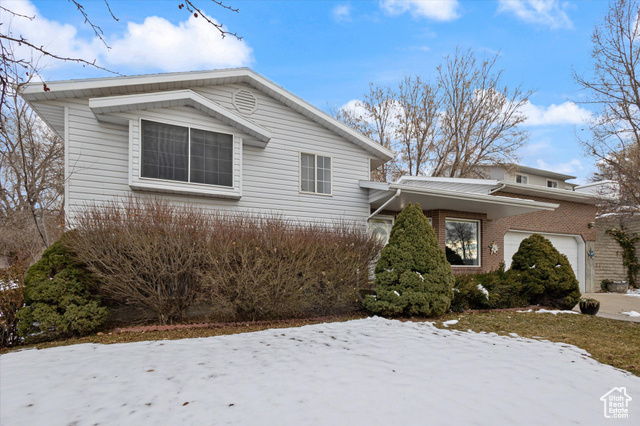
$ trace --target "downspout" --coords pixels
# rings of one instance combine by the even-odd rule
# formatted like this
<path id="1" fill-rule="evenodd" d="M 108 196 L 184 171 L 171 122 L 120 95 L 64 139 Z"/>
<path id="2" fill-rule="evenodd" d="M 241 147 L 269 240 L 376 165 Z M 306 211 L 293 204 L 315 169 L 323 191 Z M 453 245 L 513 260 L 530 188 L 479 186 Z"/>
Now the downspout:
<path id="1" fill-rule="evenodd" d="M 489 195 L 499 191 L 505 188 L 507 184 L 506 183 L 502 183 L 500 187 L 494 189 L 489 192 Z"/>
<path id="2" fill-rule="evenodd" d="M 369 220 L 374 216 L 378 214 L 381 211 L 391 202 L 401 194 L 401 190 L 402 189 L 398 188 L 395 194 L 383 204 L 373 213 L 369 216 L 367 220 Z"/>

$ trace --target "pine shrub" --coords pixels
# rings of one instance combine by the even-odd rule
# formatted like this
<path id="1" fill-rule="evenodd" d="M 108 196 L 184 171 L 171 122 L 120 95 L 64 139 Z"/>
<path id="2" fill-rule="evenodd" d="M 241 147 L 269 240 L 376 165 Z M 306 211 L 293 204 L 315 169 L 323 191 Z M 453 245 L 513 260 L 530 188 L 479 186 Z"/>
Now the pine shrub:
<path id="1" fill-rule="evenodd" d="M 567 257 L 559 252 L 548 239 L 538 234 L 534 234 L 522 241 L 517 252 L 513 256 L 511 270 L 520 282 L 522 286 L 522 294 L 530 304 L 536 304 L 564 309 L 572 309 L 578 302 L 581 296 L 578 282 Z"/>
<path id="2" fill-rule="evenodd" d="M 522 286 L 515 273 L 501 269 L 485 273 L 461 275 L 456 276 L 456 282 L 454 286 L 454 298 L 452 302 L 452 311 L 457 312 L 468 309 L 499 309 L 523 307 L 527 306 L 528 302 L 522 294 Z"/>
<path id="3" fill-rule="evenodd" d="M 443 314 L 449 309 L 453 295 L 454 277 L 451 268 L 446 259 L 445 252 L 439 247 L 435 233 L 421 209 L 420 205 L 410 203 L 398 216 L 390 235 L 389 242 L 383 250 L 375 268 L 376 296 L 366 296 L 364 300 L 364 308 L 372 314 L 391 316 L 429 316 Z"/>
<path id="4" fill-rule="evenodd" d="M 28 269 L 25 279 L 24 307 L 18 312 L 18 333 L 24 337 L 32 335 L 39 340 L 84 335 L 92 332 L 101 326 L 107 318 L 107 309 L 101 305 L 99 297 L 95 295 L 95 281 L 91 274 L 73 258 L 72 254 L 64 245 L 61 239 L 49 247 L 42 255 L 41 259 Z"/>
<path id="5" fill-rule="evenodd" d="M 23 305 L 24 293 L 24 274 L 25 270 L 22 263 L 20 261 L 5 269 L 0 269 L 0 348 L 14 346 L 20 342 L 20 338 L 17 331 L 18 325 L 18 318 L 17 314 L 19 310 Z"/>

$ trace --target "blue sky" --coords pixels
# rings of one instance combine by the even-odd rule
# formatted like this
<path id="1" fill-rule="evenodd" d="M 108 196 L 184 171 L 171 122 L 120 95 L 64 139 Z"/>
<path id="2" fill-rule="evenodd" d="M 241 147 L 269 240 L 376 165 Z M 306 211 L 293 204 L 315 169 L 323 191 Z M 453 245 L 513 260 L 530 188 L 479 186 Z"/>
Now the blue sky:
<path id="1" fill-rule="evenodd" d="M 339 107 L 362 96 L 370 82 L 395 86 L 403 76 L 412 74 L 435 80 L 436 66 L 458 46 L 471 49 L 479 55 L 500 53 L 499 67 L 504 69 L 503 82 L 510 86 L 521 85 L 536 92 L 525 112 L 530 118 L 525 126 L 530 133 L 529 145 L 520 152 L 522 164 L 575 175 L 584 183 L 593 170 L 593 159 L 584 156 L 575 136 L 590 113 L 589 106 L 575 103 L 585 99 L 571 78 L 572 69 L 584 74 L 590 70 L 591 33 L 608 8 L 608 1 L 511 0 L 477 1 L 450 0 L 414 1 L 264 1 L 226 0 L 227 4 L 240 8 L 240 13 L 230 12 L 204 0 L 198 0 L 209 16 L 244 38 L 240 41 L 228 36 L 223 41 L 215 30 L 177 7 L 180 1 L 109 1 L 118 22 L 111 18 L 103 2 L 95 0 L 82 2 L 94 23 L 101 26 L 111 50 L 98 41 L 70 2 L 63 0 L 3 0 L 3 6 L 37 17 L 32 22 L 15 18 L 11 22 L 11 29 L 57 53 L 91 59 L 121 74 L 136 74 L 248 66 L 320 108 Z M 55 80 L 106 76 L 104 72 L 86 67 L 42 61 L 44 79 Z"/>

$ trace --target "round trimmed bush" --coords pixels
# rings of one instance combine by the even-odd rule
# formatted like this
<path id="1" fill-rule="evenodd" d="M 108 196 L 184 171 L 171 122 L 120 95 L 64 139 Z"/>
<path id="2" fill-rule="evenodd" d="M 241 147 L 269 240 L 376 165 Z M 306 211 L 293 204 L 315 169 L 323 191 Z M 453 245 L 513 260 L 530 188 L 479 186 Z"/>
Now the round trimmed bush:
<path id="1" fill-rule="evenodd" d="M 556 249 L 548 239 L 538 234 L 534 234 L 522 241 L 517 252 L 513 256 L 511 270 L 515 271 L 522 286 L 522 291 L 529 303 L 565 309 L 572 309 L 578 302 L 581 296 L 579 285 L 568 259 Z"/>
<path id="2" fill-rule="evenodd" d="M 445 252 L 439 247 L 435 233 L 424 214 L 419 204 L 410 204 L 399 215 L 390 233 L 389 243 L 383 250 L 375 268 L 376 296 L 365 296 L 364 306 L 367 311 L 373 314 L 389 316 L 423 316 L 442 315 L 449 309 L 453 295 L 454 277 L 451 268 L 446 259 Z"/>
<path id="3" fill-rule="evenodd" d="M 107 317 L 107 308 L 102 306 L 99 297 L 94 294 L 95 282 L 91 274 L 72 258 L 72 254 L 66 249 L 61 241 L 57 241 L 44 252 L 40 260 L 30 267 L 25 278 L 25 306 L 18 313 L 18 332 L 20 336 L 25 337 L 32 335 L 38 339 L 50 339 L 60 337 L 78 336 L 90 333 L 102 325 Z"/>

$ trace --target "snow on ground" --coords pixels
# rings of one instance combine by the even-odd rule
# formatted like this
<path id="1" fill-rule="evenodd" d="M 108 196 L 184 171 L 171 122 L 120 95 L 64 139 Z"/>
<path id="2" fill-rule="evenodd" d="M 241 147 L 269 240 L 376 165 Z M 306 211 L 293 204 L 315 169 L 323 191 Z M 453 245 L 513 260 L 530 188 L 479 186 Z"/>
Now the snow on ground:
<path id="1" fill-rule="evenodd" d="M 639 313 L 635 311 L 630 311 L 628 312 L 622 312 L 622 314 L 627 315 L 631 317 L 640 317 L 640 313 Z"/>
<path id="2" fill-rule="evenodd" d="M 442 323 L 444 327 L 448 327 L 450 325 L 454 325 L 458 323 L 460 321 L 458 320 L 447 320 L 449 321 L 445 321 Z"/>
<path id="3" fill-rule="evenodd" d="M 640 289 L 631 289 L 627 290 L 626 296 L 636 297 L 640 297 Z"/>
<path id="4" fill-rule="evenodd" d="M 145 424 L 340 425 L 567 424 L 606 424 L 600 397 L 615 387 L 624 387 L 633 400 L 630 404 L 630 424 L 640 417 L 640 378 L 592 360 L 583 350 L 570 345 L 530 339 L 438 329 L 431 324 L 371 318 L 353 321 L 206 338 L 107 345 L 89 344 L 15 352 L 0 356 L 0 423 L 4 425 L 29 424 L 65 425 L 120 424 L 132 425 Z"/>
<path id="5" fill-rule="evenodd" d="M 553 310 L 543 309 L 539 309 L 534 312 L 539 313 L 547 313 L 555 315 L 560 314 L 580 314 L 579 312 L 568 310 Z M 529 313 L 534 311 L 532 309 L 528 309 L 526 310 L 521 310 L 515 311 L 518 313 Z"/>
<path id="6" fill-rule="evenodd" d="M 570 310 L 551 310 L 543 309 L 539 309 L 535 312 L 538 313 L 547 313 L 555 315 L 560 314 L 580 314 L 579 312 Z"/>

